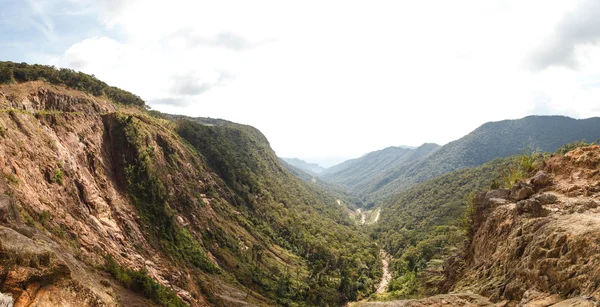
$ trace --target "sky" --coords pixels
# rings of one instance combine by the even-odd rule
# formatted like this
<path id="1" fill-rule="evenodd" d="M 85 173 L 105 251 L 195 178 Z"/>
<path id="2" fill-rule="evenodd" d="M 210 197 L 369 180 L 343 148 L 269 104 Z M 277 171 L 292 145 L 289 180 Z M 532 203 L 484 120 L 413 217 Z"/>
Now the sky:
<path id="1" fill-rule="evenodd" d="M 444 144 L 462 137 L 485 122 L 519 118 L 529 115 L 564 115 L 577 118 L 600 117 L 600 1 L 534 0 L 483 1 L 479 0 L 359 1 L 346 0 L 294 1 L 90 0 L 0 0 L 0 60 L 45 64 L 66 67 L 92 74 L 106 82 L 139 95 L 155 110 L 192 116 L 219 118 L 254 126 L 264 133 L 278 156 L 299 158 L 327 166 L 386 147 L 402 145 L 417 146 L 426 142 Z"/>

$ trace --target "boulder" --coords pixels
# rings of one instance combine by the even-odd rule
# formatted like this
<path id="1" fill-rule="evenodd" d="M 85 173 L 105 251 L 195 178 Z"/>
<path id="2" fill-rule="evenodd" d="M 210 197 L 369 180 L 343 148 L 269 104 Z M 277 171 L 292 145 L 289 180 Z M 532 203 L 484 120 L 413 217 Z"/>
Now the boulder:
<path id="1" fill-rule="evenodd" d="M 543 205 L 550 204 L 555 204 L 558 198 L 554 195 L 552 194 L 544 193 L 535 196 L 534 199 L 538 201 Z"/>
<path id="2" fill-rule="evenodd" d="M 489 205 L 496 206 L 504 205 L 509 203 L 510 202 L 506 199 L 498 198 L 490 198 L 488 201 Z"/>
<path id="3" fill-rule="evenodd" d="M 525 183 L 516 183 L 512 188 L 510 192 L 510 199 L 514 201 L 518 201 L 529 198 L 529 197 L 535 193 L 532 185 Z"/>
<path id="4" fill-rule="evenodd" d="M 486 192 L 485 197 L 488 199 L 494 199 L 492 198 L 499 199 L 509 199 L 510 193 L 511 191 L 508 189 L 503 188 L 505 189 L 499 189 L 493 190 Z"/>
<path id="5" fill-rule="evenodd" d="M 14 300 L 12 294 L 8 293 L 5 294 L 5 293 L 0 292 L 0 306 L 8 306 L 12 307 L 14 303 Z"/>
<path id="6" fill-rule="evenodd" d="M 539 190 L 551 184 L 552 182 L 551 178 L 550 177 L 546 172 L 542 171 L 538 171 L 530 180 L 531 186 L 532 184 L 535 190 Z"/>
<path id="7" fill-rule="evenodd" d="M 536 200 L 532 199 L 525 199 L 527 200 L 522 200 L 517 202 L 516 207 L 519 214 L 528 214 L 533 217 L 537 217 L 543 215 L 544 210 L 540 202 Z"/>
<path id="8" fill-rule="evenodd" d="M 8 223 L 16 221 L 18 221 L 19 217 L 17 212 L 15 210 L 12 203 L 12 199 L 8 196 L 4 194 L 0 195 L 0 223 Z"/>

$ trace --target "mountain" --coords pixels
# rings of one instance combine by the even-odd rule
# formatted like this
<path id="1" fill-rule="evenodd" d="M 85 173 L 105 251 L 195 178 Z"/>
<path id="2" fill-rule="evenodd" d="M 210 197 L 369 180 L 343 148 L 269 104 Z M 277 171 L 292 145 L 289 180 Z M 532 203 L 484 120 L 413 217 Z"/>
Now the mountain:
<path id="1" fill-rule="evenodd" d="M 296 158 L 280 158 L 283 160 L 287 163 L 304 171 L 310 174 L 314 174 L 316 175 L 324 171 L 326 169 L 315 163 L 309 163 L 300 159 Z"/>
<path id="2" fill-rule="evenodd" d="M 376 198 L 382 199 L 416 184 L 449 172 L 460 169 L 479 165 L 496 158 L 506 157 L 521 153 L 525 150 L 545 152 L 553 152 L 565 144 L 576 141 L 583 140 L 594 141 L 600 138 L 600 118 L 576 119 L 563 116 L 529 116 L 521 119 L 486 123 L 467 135 L 455 141 L 448 143 L 429 156 L 399 173 L 392 173 L 375 184 L 379 188 L 371 194 Z"/>
<path id="3" fill-rule="evenodd" d="M 520 119 L 486 123 L 462 138 L 440 147 L 426 144 L 414 150 L 424 149 L 420 154 L 414 153 L 418 157 L 409 159 L 409 152 L 405 149 L 393 147 L 370 153 L 360 158 L 344 162 L 325 171 L 321 175 L 324 180 L 345 186 L 361 197 L 367 206 L 372 206 L 414 185 L 453 171 L 469 167 L 477 166 L 496 158 L 506 157 L 521 153 L 525 150 L 534 151 L 553 152 L 564 144 L 581 140 L 595 141 L 600 138 L 600 118 L 576 119 L 563 116 L 530 116 Z"/>
<path id="4" fill-rule="evenodd" d="M 297 178 L 284 168 L 261 132 L 252 127 L 221 120 L 170 115 L 147 110 L 143 101 L 135 95 L 108 85 L 92 76 L 69 70 L 45 66 L 0 62 L 0 284 L 0 302 L 9 301 L 18 306 L 38 305 L 89 306 L 262 306 L 283 305 L 332 306 L 364 298 L 374 291 L 381 272 L 379 249 L 328 193 Z"/>
<path id="5" fill-rule="evenodd" d="M 381 178 L 387 174 L 406 167 L 419 161 L 438 149 L 440 145 L 427 143 L 413 149 L 402 147 L 390 147 L 377 151 L 369 153 L 359 158 L 346 161 L 338 165 L 332 167 L 324 171 L 321 176 L 324 180 L 341 185 L 361 195 L 369 192 L 373 189 L 372 184 L 375 182 L 381 182 Z"/>
<path id="6" fill-rule="evenodd" d="M 292 174 L 304 181 L 308 184 L 336 198 L 336 204 L 339 200 L 339 205 L 342 205 L 351 210 L 355 210 L 364 206 L 360 198 L 359 198 L 347 188 L 337 184 L 326 181 L 289 164 L 281 159 L 281 165 Z"/>

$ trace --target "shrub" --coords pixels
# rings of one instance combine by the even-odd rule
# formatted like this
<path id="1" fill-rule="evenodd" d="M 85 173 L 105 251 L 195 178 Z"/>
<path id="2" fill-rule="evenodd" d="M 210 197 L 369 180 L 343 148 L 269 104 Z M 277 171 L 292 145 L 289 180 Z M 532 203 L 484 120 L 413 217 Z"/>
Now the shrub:
<path id="1" fill-rule="evenodd" d="M 150 277 L 145 269 L 139 270 L 135 270 L 125 269 L 116 262 L 112 256 L 109 255 L 105 257 L 105 263 L 103 269 L 109 273 L 125 287 L 143 295 L 157 303 L 161 306 L 171 306 L 175 307 L 182 306 L 187 306 L 177 295 L 174 291 L 160 284 Z"/>
<path id="2" fill-rule="evenodd" d="M 48 225 L 46 224 L 51 221 L 53 217 L 49 210 L 44 210 L 39 216 L 39 220 L 42 225 L 44 226 Z"/>
<path id="3" fill-rule="evenodd" d="M 51 179 L 51 182 L 56 183 L 60 184 L 58 185 L 63 185 L 64 178 L 64 174 L 61 168 L 60 167 L 55 170 L 54 174 Z"/>
<path id="4" fill-rule="evenodd" d="M 582 141 L 578 141 L 566 144 L 559 148 L 555 153 L 558 154 L 563 155 L 570 151 L 580 147 L 595 145 L 598 143 L 598 139 L 597 141 L 592 143 L 588 143 L 584 140 L 580 140 Z"/>

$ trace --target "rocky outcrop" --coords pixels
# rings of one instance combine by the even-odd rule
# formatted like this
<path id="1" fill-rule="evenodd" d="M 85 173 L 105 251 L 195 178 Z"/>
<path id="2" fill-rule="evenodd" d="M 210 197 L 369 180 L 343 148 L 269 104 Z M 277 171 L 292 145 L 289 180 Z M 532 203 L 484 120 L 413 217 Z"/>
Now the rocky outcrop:
<path id="1" fill-rule="evenodd" d="M 0 260 L 0 292 L 13 297 L 15 306 L 116 306 L 126 301 L 125 306 L 145 306 L 149 304 L 143 297 L 124 288 L 117 282 L 105 282 L 110 286 L 102 286 L 101 281 L 111 280 L 111 276 L 104 276 L 96 269 L 104 263 L 104 255 L 111 255 L 123 267 L 135 270 L 144 269 L 163 285 L 176 291 L 191 305 L 202 305 L 204 301 L 194 280 L 187 278 L 185 272 L 173 272 L 169 262 L 147 239 L 138 214 L 115 177 L 115 159 L 121 159 L 110 151 L 110 142 L 102 116 L 117 109 L 107 99 L 40 82 L 30 82 L 16 85 L 0 85 L 3 95 L 0 99 L 0 126 L 3 132 L 0 136 Z M 195 289 L 194 296 L 186 288 Z"/>
<path id="2" fill-rule="evenodd" d="M 534 186 L 530 184 L 522 183 L 517 183 L 511 188 L 510 195 L 510 199 L 514 201 L 518 201 L 523 200 L 528 198 L 535 193 L 534 190 Z"/>
<path id="3" fill-rule="evenodd" d="M 67 112 L 81 112 L 87 114 L 100 114 L 109 112 L 113 112 L 117 109 L 106 99 L 98 98 L 91 95 L 38 81 L 24 84 L 18 87 L 5 87 L 1 93 L 0 107 L 18 109 L 24 110 L 30 112 L 37 112 L 41 111 L 48 112 L 54 111 Z"/>
<path id="4" fill-rule="evenodd" d="M 17 210 L 13 204 L 11 197 L 7 195 L 0 195 L 0 223 L 15 223 L 20 222 L 20 218 L 19 214 Z"/>
<path id="5" fill-rule="evenodd" d="M 9 295 L 15 306 L 113 306 L 118 304 L 99 284 L 94 284 L 94 277 L 98 278 L 94 272 L 86 271 L 75 259 L 65 258 L 51 241 L 42 234 L 32 230 L 35 234 L 31 239 L 10 228 L 0 226 L 0 286 L 3 290 L 5 300 Z"/>
<path id="6" fill-rule="evenodd" d="M 564 156 L 555 156 L 547 160 L 545 169 L 538 172 L 526 183 L 519 183 L 512 188 L 508 198 L 505 190 L 496 190 L 478 194 L 476 201 L 475 228 L 466 266 L 452 291 L 471 291 L 486 297 L 499 306 L 600 306 L 600 211 L 597 206 L 600 196 L 596 187 L 600 179 L 599 170 L 600 146 L 576 149 Z"/>
<path id="7" fill-rule="evenodd" d="M 538 171 L 530 180 L 530 184 L 534 187 L 536 191 L 538 191 L 545 187 L 546 187 L 551 184 L 551 179 L 549 175 L 546 172 L 542 171 Z"/>

